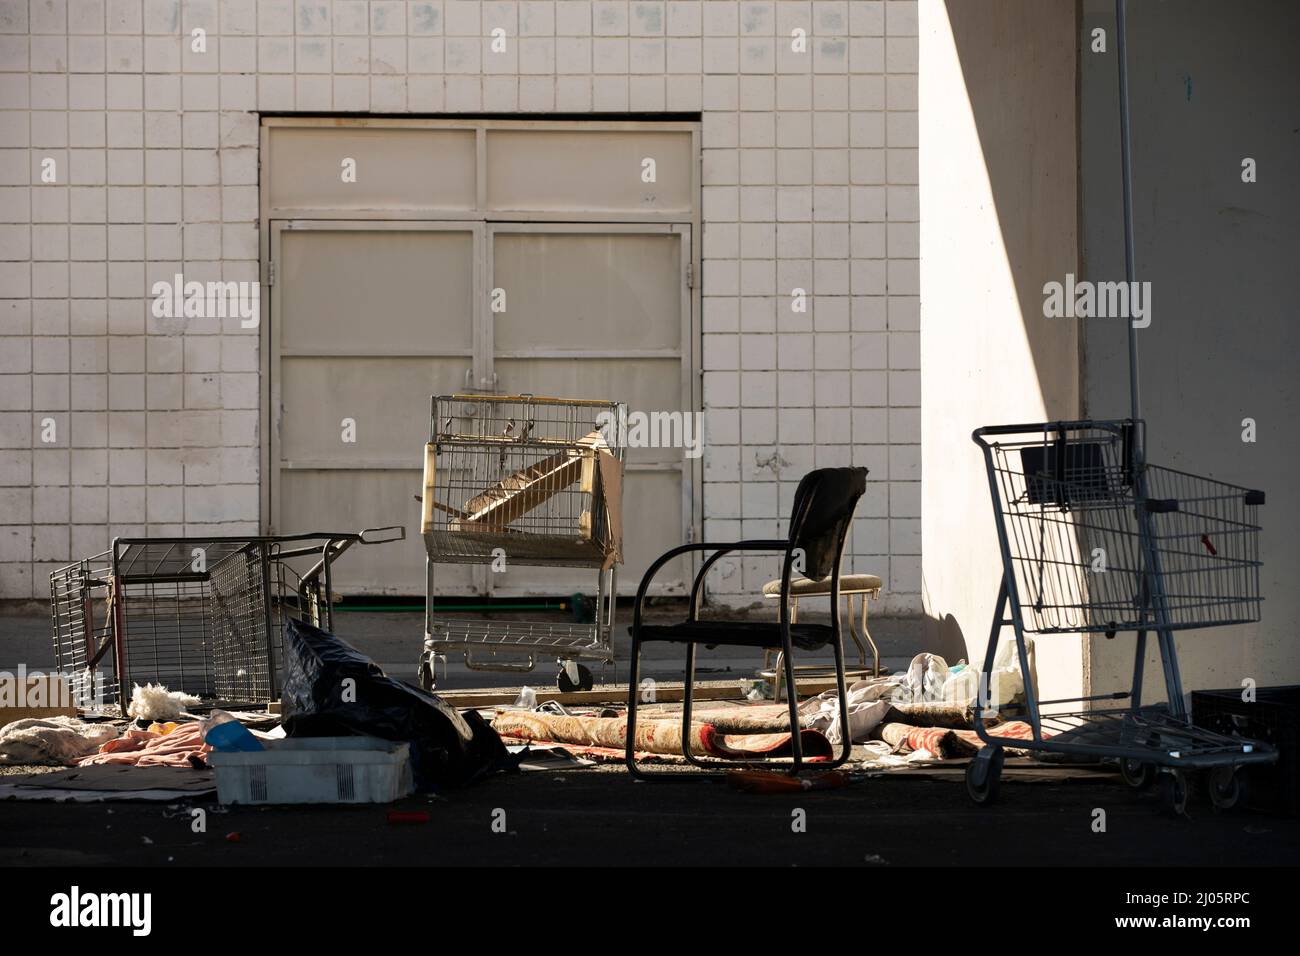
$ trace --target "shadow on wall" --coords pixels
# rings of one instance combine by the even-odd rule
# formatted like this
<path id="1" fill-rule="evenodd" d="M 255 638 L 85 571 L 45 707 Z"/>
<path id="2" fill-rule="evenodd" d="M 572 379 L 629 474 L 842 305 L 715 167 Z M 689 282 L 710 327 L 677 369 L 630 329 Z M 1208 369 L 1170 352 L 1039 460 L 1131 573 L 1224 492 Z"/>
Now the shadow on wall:
<path id="1" fill-rule="evenodd" d="M 983 659 L 983 645 L 978 643 L 968 648 L 966 637 L 959 622 L 953 615 L 949 614 L 940 619 L 932 619 L 929 628 L 929 640 L 925 649 L 942 657 L 951 665 L 964 659 L 973 664 L 980 664 Z"/>

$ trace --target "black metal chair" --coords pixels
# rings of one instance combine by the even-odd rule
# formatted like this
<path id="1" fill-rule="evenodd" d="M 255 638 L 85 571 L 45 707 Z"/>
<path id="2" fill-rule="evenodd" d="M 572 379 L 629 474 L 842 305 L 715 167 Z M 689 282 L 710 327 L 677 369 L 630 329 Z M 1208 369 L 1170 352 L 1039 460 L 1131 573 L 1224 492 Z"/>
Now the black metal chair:
<path id="1" fill-rule="evenodd" d="M 634 755 L 642 644 L 654 641 L 687 645 L 682 720 L 682 742 L 684 759 L 703 770 L 772 765 L 771 761 L 702 760 L 690 753 L 690 733 L 696 650 L 697 645 L 781 648 L 787 688 L 796 687 L 792 651 L 794 646 L 813 651 L 830 643 L 834 654 L 842 733 L 841 751 L 833 761 L 817 767 L 829 770 L 844 764 L 851 754 L 844 654 L 841 636 L 839 591 L 843 548 L 857 503 L 865 490 L 867 468 L 822 468 L 806 474 L 796 489 L 788 538 L 746 540 L 727 544 L 691 543 L 667 551 L 650 566 L 639 584 L 632 620 L 626 761 L 630 773 L 639 780 L 699 779 L 698 775 L 674 773 L 645 773 L 637 768 Z M 698 620 L 699 605 L 706 574 L 720 558 L 735 551 L 779 551 L 783 556 L 779 622 Z M 642 623 L 642 610 L 647 590 L 658 571 L 676 556 L 695 551 L 714 551 L 703 563 L 693 583 L 686 621 L 677 624 L 655 625 Z M 790 619 L 791 577 L 797 563 L 806 577 L 816 582 L 831 578 L 831 624 L 792 623 Z M 793 775 L 804 767 L 796 692 L 787 693 L 792 733 Z"/>

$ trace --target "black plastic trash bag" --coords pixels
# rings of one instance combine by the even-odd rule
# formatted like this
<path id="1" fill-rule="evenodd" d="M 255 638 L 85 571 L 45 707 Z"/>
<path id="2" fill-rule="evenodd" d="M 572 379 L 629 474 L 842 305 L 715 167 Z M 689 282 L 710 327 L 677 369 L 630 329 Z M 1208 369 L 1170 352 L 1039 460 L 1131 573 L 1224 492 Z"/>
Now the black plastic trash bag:
<path id="1" fill-rule="evenodd" d="M 508 764 L 508 754 L 498 734 L 473 710 L 462 714 L 436 696 L 386 676 L 376 663 L 337 637 L 302 621 L 287 619 L 284 626 L 285 667 L 282 700 L 282 721 L 287 737 L 367 735 L 387 740 L 409 742 L 414 782 L 419 790 L 468 784 Z"/>

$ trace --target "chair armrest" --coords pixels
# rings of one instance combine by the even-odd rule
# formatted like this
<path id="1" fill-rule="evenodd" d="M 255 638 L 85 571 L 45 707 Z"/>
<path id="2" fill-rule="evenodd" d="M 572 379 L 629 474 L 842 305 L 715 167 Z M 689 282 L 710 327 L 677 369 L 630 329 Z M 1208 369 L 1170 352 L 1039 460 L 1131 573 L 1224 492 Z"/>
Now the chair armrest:
<path id="1" fill-rule="evenodd" d="M 634 633 L 640 628 L 643 602 L 652 580 L 661 568 L 674 558 L 682 554 L 698 551 L 717 551 L 703 565 L 693 584 L 690 608 L 693 617 L 698 590 L 707 571 L 721 556 L 737 551 L 776 551 L 789 552 L 790 541 L 782 539 L 752 539 L 729 543 L 696 542 L 676 547 L 662 554 L 645 572 L 639 585 L 634 604 L 632 628 Z"/>

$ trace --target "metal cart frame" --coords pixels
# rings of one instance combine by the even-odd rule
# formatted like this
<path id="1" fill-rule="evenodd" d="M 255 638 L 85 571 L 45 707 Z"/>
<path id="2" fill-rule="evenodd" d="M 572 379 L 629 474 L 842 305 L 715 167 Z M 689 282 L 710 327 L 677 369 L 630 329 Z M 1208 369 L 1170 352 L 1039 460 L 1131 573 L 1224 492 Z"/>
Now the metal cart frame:
<path id="1" fill-rule="evenodd" d="M 332 564 L 355 544 L 375 544 L 404 539 L 405 528 L 392 527 L 352 533 L 324 532 L 271 536 L 115 538 L 110 550 L 51 572 L 52 628 L 56 667 L 70 676 L 76 698 L 94 706 L 102 700 L 115 700 L 124 713 L 134 683 L 157 682 L 201 698 L 206 706 L 263 706 L 278 698 L 281 663 L 281 623 L 287 615 L 332 629 Z M 317 560 L 301 574 L 288 562 L 300 558 Z"/>
<path id="2" fill-rule="evenodd" d="M 560 665 L 560 690 L 591 689 L 595 679 L 581 661 L 613 663 L 612 636 L 615 623 L 621 516 L 620 503 L 605 498 L 611 478 L 602 471 L 602 455 L 609 455 L 618 472 L 619 498 L 625 450 L 616 424 L 625 419 L 621 403 L 518 395 L 452 394 L 431 398 L 430 441 L 426 447 L 422 529 L 426 547 L 425 642 L 419 665 L 420 685 L 431 690 L 436 684 L 436 661 L 450 650 L 460 650 L 469 669 L 514 672 L 532 672 L 541 655 L 553 655 Z M 575 623 L 438 616 L 434 575 L 438 564 L 488 565 L 503 559 L 509 565 L 590 568 L 596 571 L 594 621 Z"/>
<path id="3" fill-rule="evenodd" d="M 1262 492 L 1138 461 L 1143 423 L 1120 420 L 1055 422 L 980 428 L 972 436 L 984 454 L 997 529 L 1003 572 L 981 679 L 974 729 L 987 745 L 967 767 L 967 788 L 976 803 L 989 803 L 996 797 L 1003 747 L 1118 760 L 1127 780 L 1137 787 L 1152 783 L 1159 768 L 1162 794 L 1170 808 L 1181 811 L 1188 793 L 1183 771 L 1212 770 L 1211 798 L 1223 808 L 1237 802 L 1240 784 L 1235 769 L 1244 764 L 1272 762 L 1278 756 L 1271 746 L 1194 727 L 1186 711 L 1173 631 L 1258 622 L 1261 608 L 1257 508 L 1265 502 Z M 1025 679 L 1025 705 L 1033 739 L 1006 738 L 985 723 L 994 659 L 1002 628 L 1013 626 L 1021 673 L 1030 674 L 1025 634 L 1105 634 L 1134 630 L 1137 636 L 1130 690 L 1072 699 L 1039 701 L 1032 680 Z M 1144 707 L 1142 689 L 1148 632 L 1156 634 L 1168 702 Z M 1103 702 L 1122 702 L 1128 706 L 1104 707 Z"/>
<path id="4" fill-rule="evenodd" d="M 1129 413 L 1127 419 L 997 426 L 977 429 L 972 436 L 984 451 L 1004 571 L 982 674 L 984 701 L 1001 629 L 1013 626 L 1033 740 L 1014 740 L 991 733 L 977 709 L 975 728 L 986 745 L 967 768 L 967 790 L 978 804 L 995 800 L 1005 746 L 1090 757 L 1115 756 L 1128 782 L 1143 787 L 1158 777 L 1165 809 L 1181 813 L 1189 794 L 1184 769 L 1210 770 L 1210 800 L 1223 809 L 1241 800 L 1239 765 L 1274 762 L 1278 755 L 1271 746 L 1194 727 L 1186 711 L 1173 631 L 1259 621 L 1260 609 L 1257 507 L 1264 503 L 1264 493 L 1147 464 L 1136 328 L 1127 322 Z M 1025 633 L 1103 633 L 1110 637 L 1122 629 L 1137 632 L 1131 691 L 1078 700 L 1038 701 L 1030 677 Z M 1116 42 L 1125 275 L 1130 286 L 1136 279 L 1126 0 L 1116 0 Z M 1157 635 L 1168 700 L 1164 706 L 1143 707 L 1141 695 L 1147 633 Z M 1092 574 L 1078 547 L 1095 539 L 1120 545 L 1119 578 Z M 1045 714 L 1039 709 L 1109 700 L 1128 700 L 1128 707 Z M 1022 573 L 1036 558 L 1039 564 L 1037 587 Z M 1021 450 L 1020 470 L 1013 469 L 1005 453 Z M 1054 737 L 1043 736 L 1044 722 L 1061 728 Z M 1042 449 L 1026 459 L 1023 452 L 1037 443 Z M 1033 530 L 1040 532 L 1035 556 Z"/>

